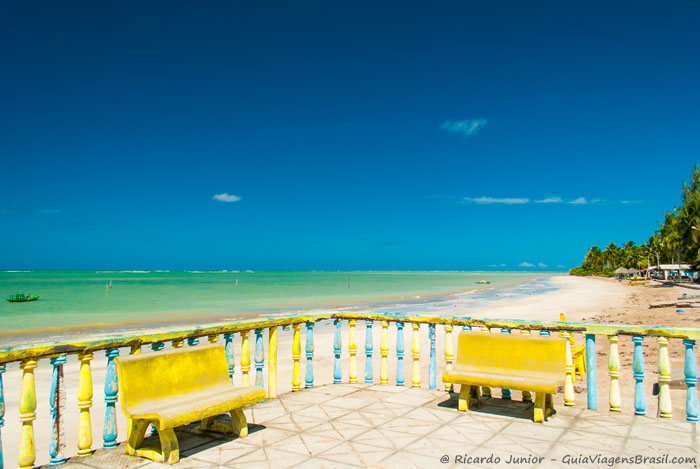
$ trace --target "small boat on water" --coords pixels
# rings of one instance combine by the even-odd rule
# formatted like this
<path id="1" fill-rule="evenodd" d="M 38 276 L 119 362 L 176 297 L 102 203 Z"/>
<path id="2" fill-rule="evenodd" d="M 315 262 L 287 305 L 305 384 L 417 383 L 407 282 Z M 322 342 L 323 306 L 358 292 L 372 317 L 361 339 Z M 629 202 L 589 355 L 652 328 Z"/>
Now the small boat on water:
<path id="1" fill-rule="evenodd" d="M 480 280 L 476 281 L 476 284 L 488 284 L 492 283 L 488 280 Z"/>
<path id="2" fill-rule="evenodd" d="M 8 302 L 25 302 L 34 301 L 39 299 L 38 295 L 27 294 L 21 293 L 15 293 L 14 295 L 10 295 L 7 299 Z"/>

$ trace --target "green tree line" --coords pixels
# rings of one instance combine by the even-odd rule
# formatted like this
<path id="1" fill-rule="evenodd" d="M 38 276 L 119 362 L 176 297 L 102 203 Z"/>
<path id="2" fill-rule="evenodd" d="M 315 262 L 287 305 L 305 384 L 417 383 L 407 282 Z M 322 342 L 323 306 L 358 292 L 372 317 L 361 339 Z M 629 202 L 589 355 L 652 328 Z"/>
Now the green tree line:
<path id="1" fill-rule="evenodd" d="M 597 246 L 592 246 L 586 253 L 583 264 L 570 270 L 571 275 L 591 275 L 614 276 L 614 271 L 620 267 L 636 269 L 644 269 L 650 265 L 665 264 L 691 263 L 695 266 L 700 265 L 700 168 L 697 164 L 693 169 L 690 181 L 684 182 L 680 206 L 664 214 L 664 223 L 659 223 L 660 227 L 647 241 L 638 246 L 631 240 L 619 246 L 611 242 L 602 250 Z"/>

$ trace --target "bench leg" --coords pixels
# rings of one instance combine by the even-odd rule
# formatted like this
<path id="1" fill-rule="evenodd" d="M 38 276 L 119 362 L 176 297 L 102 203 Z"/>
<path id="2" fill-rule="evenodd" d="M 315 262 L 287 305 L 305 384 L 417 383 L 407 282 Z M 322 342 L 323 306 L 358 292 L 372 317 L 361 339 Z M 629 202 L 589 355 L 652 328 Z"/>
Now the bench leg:
<path id="1" fill-rule="evenodd" d="M 166 464 L 176 464 L 179 460 L 179 445 L 174 429 L 165 429 L 158 432 L 160 438 L 162 458 L 162 462 Z"/>
<path id="2" fill-rule="evenodd" d="M 544 422 L 546 413 L 545 404 L 546 398 L 546 394 L 542 392 L 537 392 L 534 405 L 534 419 L 533 417 L 534 422 Z"/>
<path id="3" fill-rule="evenodd" d="M 471 398 L 471 386 L 462 383 L 460 390 L 459 398 L 458 403 L 458 410 L 464 412 L 468 411 Z"/>
<path id="4" fill-rule="evenodd" d="M 150 422 L 143 420 L 138 420 L 130 419 L 129 424 L 126 453 L 130 455 L 136 455 L 137 450 L 142 447 L 145 436 L 145 432 Z"/>
<path id="5" fill-rule="evenodd" d="M 241 408 L 238 408 L 230 411 L 233 427 L 233 433 L 237 435 L 241 438 L 245 438 L 248 434 L 248 430 L 247 421 L 245 416 Z"/>
<path id="6" fill-rule="evenodd" d="M 469 403 L 470 405 L 479 406 L 481 403 L 481 387 L 477 386 L 471 386 L 471 391 L 469 395 Z"/>
<path id="7" fill-rule="evenodd" d="M 545 403 L 546 413 L 545 418 L 555 413 L 554 407 L 553 404 L 553 395 L 551 394 L 547 394 L 546 396 Z"/>

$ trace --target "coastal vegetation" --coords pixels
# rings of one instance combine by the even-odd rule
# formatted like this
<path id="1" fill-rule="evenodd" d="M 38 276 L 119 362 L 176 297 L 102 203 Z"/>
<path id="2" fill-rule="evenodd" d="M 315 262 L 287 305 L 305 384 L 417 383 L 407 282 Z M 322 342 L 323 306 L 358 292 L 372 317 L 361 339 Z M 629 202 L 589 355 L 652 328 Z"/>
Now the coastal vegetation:
<path id="1" fill-rule="evenodd" d="M 598 246 L 592 246 L 585 255 L 583 263 L 570 271 L 571 275 L 615 276 L 614 271 L 621 267 L 629 269 L 646 269 L 649 265 L 689 263 L 695 266 L 700 265 L 700 167 L 696 164 L 689 182 L 683 182 L 681 204 L 665 214 L 663 223 L 659 222 L 660 228 L 653 233 L 647 241 L 638 246 L 631 240 L 619 246 L 612 242 L 601 250 Z"/>

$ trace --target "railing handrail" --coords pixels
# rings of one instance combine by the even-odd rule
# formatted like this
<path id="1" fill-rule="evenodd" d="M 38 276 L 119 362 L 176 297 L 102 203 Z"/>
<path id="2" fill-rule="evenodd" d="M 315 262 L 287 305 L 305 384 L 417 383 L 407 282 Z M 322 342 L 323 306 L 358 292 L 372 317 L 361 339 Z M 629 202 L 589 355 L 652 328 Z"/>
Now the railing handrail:
<path id="1" fill-rule="evenodd" d="M 233 322 L 220 322 L 192 328 L 160 329 L 146 333 L 136 331 L 132 333 L 118 336 L 108 334 L 76 341 L 48 343 L 37 345 L 0 348 L 0 365 L 30 359 L 50 358 L 61 355 L 137 346 L 179 340 L 279 326 L 285 326 L 331 319 L 352 320 L 368 320 L 460 326 L 474 326 L 507 329 L 561 331 L 610 336 L 617 335 L 677 338 L 693 340 L 700 340 L 700 328 L 570 322 L 466 317 L 462 316 L 439 316 L 381 312 L 357 312 L 294 313 L 286 315 L 237 319 Z"/>

